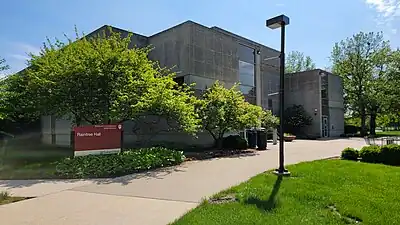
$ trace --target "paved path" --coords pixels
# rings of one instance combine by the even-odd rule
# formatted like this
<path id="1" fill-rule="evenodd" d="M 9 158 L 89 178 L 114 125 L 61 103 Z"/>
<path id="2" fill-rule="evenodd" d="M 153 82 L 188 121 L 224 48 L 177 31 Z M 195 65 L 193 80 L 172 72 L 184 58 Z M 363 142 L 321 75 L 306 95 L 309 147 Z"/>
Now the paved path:
<path id="1" fill-rule="evenodd" d="M 189 210 L 197 206 L 202 199 L 229 187 L 244 181 L 257 174 L 277 167 L 278 159 L 278 147 L 270 145 L 270 150 L 259 152 L 255 155 L 200 161 L 188 162 L 174 168 L 162 169 L 158 171 L 132 175 L 111 179 L 83 180 L 49 181 L 0 181 L 0 189 L 7 189 L 16 196 L 39 196 L 39 197 L 11 204 L 0 206 L 0 217 L 5 224 L 10 225 L 83 225 L 136 224 L 147 225 L 166 224 L 176 219 Z M 286 150 L 286 164 L 290 164 L 338 156 L 344 147 L 354 147 L 359 148 L 366 143 L 361 139 L 344 139 L 342 140 L 306 141 L 300 140 L 285 144 Z"/>

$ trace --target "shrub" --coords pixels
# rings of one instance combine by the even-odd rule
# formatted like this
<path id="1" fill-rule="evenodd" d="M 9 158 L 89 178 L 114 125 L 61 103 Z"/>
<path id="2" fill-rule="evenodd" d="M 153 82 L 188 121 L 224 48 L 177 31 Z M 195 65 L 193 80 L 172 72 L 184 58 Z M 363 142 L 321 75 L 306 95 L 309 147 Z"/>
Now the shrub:
<path id="1" fill-rule="evenodd" d="M 348 147 L 343 150 L 341 154 L 341 158 L 347 160 L 354 160 L 354 161 L 358 160 L 359 156 L 359 151 L 356 149 Z"/>
<path id="2" fill-rule="evenodd" d="M 357 134 L 361 129 L 360 127 L 352 125 L 346 125 L 345 124 L 344 129 L 345 134 Z"/>
<path id="3" fill-rule="evenodd" d="M 57 173 L 60 177 L 77 178 L 84 178 L 93 177 L 91 178 L 111 177 L 120 176 L 156 168 L 176 165 L 182 163 L 185 158 L 182 152 L 160 147 L 154 147 L 150 148 L 144 148 L 125 151 L 119 154 L 99 155 L 92 155 L 63 159 L 57 163 Z"/>
<path id="4" fill-rule="evenodd" d="M 294 134 L 297 135 L 301 133 L 302 128 L 312 124 L 312 118 L 307 112 L 302 105 L 292 105 L 284 110 L 284 126 L 286 131 Z"/>
<path id="5" fill-rule="evenodd" d="M 365 146 L 360 150 L 359 154 L 361 158 L 361 161 L 365 162 L 374 163 L 380 163 L 381 161 L 380 155 L 381 151 L 381 148 L 378 146 L 373 145 L 369 146 Z"/>
<path id="6" fill-rule="evenodd" d="M 381 155 L 380 160 L 381 158 L 382 163 L 390 165 L 396 165 L 396 166 L 400 165 L 400 145 L 392 144 L 384 146 L 381 149 Z"/>
<path id="7" fill-rule="evenodd" d="M 12 196 L 10 194 L 8 191 L 7 191 L 1 191 L 0 194 L 0 201 L 2 201 L 7 199 Z"/>
<path id="8" fill-rule="evenodd" d="M 247 140 L 238 135 L 229 135 L 231 136 L 224 137 L 222 143 L 223 150 L 224 149 L 229 149 L 231 150 L 235 149 L 239 150 L 243 150 L 248 148 L 248 145 Z"/>

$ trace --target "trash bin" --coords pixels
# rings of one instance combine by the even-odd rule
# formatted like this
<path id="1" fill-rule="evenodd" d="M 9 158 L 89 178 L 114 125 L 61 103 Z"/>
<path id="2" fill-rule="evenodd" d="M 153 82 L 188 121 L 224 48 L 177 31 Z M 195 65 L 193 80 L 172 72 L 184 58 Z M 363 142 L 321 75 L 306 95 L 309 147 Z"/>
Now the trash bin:
<path id="1" fill-rule="evenodd" d="M 247 139 L 249 148 L 252 149 L 256 149 L 257 145 L 257 134 L 255 130 L 253 129 L 247 129 L 246 132 Z"/>
<path id="2" fill-rule="evenodd" d="M 267 133 L 265 128 L 260 128 L 258 129 L 257 130 L 257 150 L 266 150 L 267 148 Z"/>

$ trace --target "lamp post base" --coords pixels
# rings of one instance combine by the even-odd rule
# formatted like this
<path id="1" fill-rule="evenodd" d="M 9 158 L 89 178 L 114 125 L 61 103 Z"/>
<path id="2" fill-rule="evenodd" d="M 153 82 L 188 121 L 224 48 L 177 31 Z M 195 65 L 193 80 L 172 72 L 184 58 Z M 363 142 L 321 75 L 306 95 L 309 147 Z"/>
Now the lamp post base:
<path id="1" fill-rule="evenodd" d="M 290 172 L 289 171 L 285 169 L 282 171 L 278 169 L 276 169 L 273 173 L 278 176 L 290 176 Z"/>

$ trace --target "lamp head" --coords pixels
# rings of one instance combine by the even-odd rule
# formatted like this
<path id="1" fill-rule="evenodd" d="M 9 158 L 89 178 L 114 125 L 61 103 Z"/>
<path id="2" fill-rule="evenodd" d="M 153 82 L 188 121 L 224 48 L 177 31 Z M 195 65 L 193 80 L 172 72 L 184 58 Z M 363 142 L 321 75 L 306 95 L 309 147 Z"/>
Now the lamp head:
<path id="1" fill-rule="evenodd" d="M 289 25 L 289 21 L 290 22 L 288 17 L 282 14 L 282 15 L 277 16 L 273 18 L 267 20 L 265 25 L 271 29 L 275 29 L 280 27 L 283 26 Z"/>

